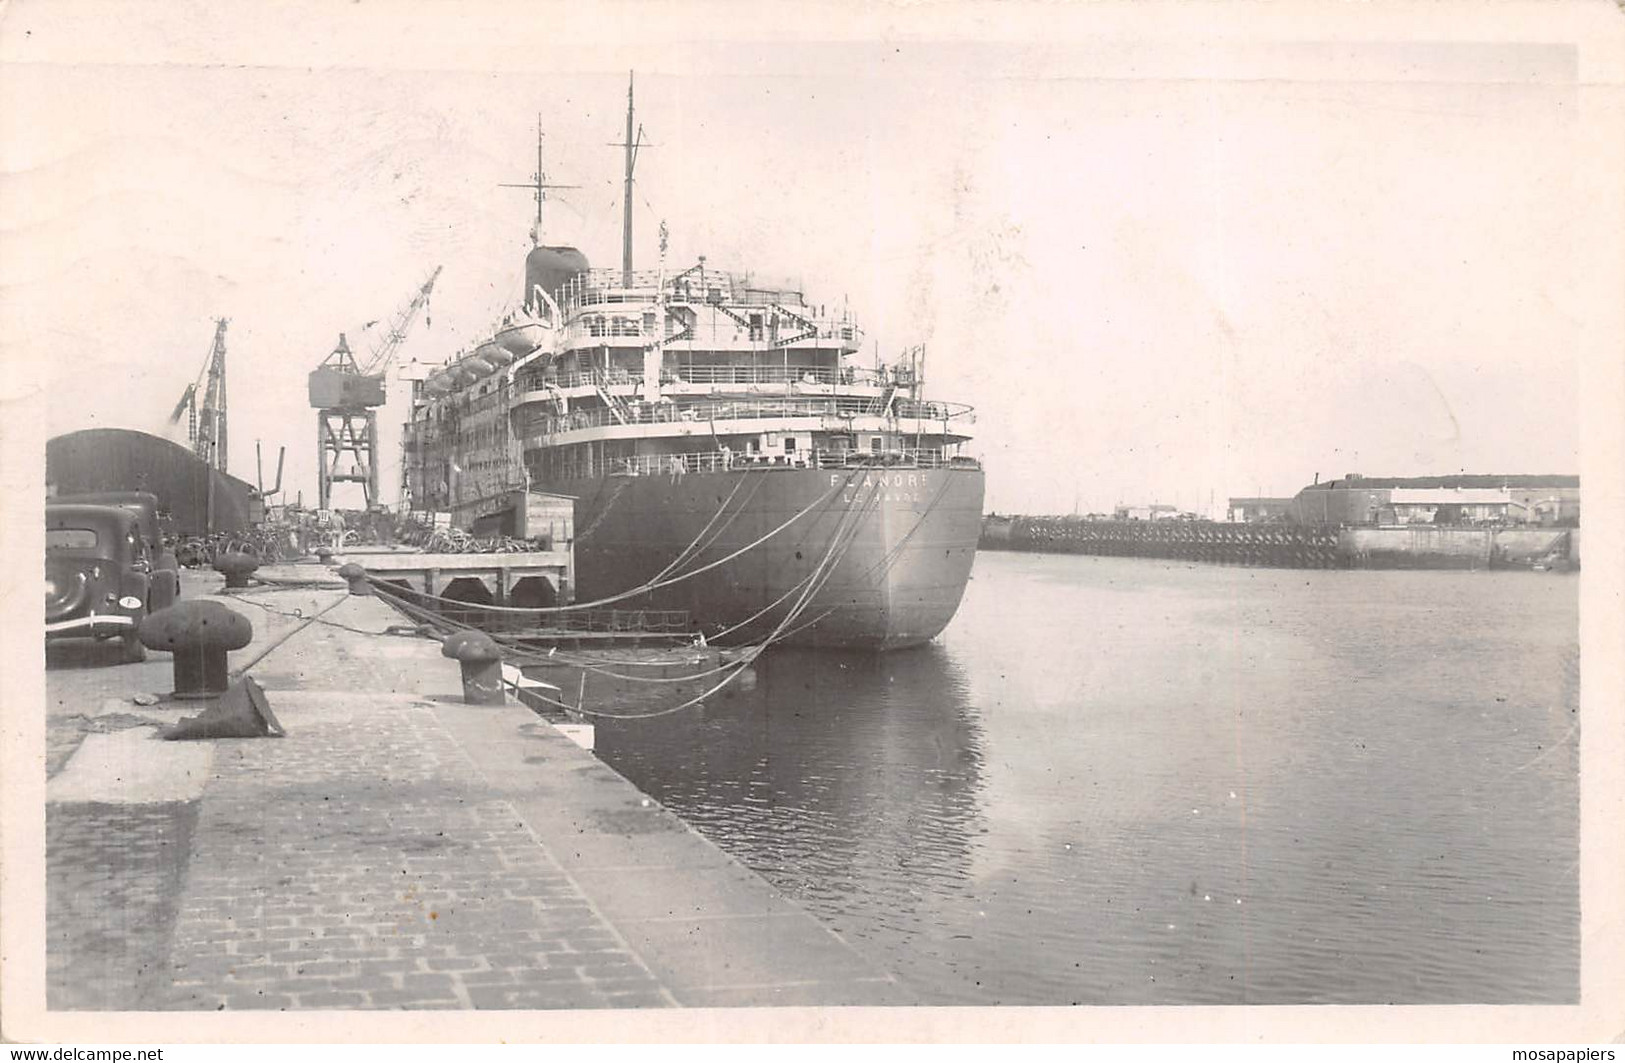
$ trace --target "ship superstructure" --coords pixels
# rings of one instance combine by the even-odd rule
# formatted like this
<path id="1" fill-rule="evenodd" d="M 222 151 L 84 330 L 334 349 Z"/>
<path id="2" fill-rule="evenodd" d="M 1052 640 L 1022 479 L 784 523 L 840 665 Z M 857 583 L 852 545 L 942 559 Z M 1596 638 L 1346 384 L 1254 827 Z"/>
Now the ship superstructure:
<path id="1" fill-rule="evenodd" d="M 917 353 L 897 366 L 859 367 L 863 333 L 848 310 L 813 303 L 796 287 L 697 262 L 677 270 L 610 270 L 593 269 L 575 248 L 542 245 L 526 257 L 526 305 L 484 342 L 419 385 L 407 437 L 408 491 L 413 509 L 449 512 L 458 526 L 521 534 L 526 496 L 541 492 L 573 498 L 578 602 L 617 598 L 629 605 L 688 610 L 696 631 L 714 639 L 789 638 L 799 642 L 887 647 L 924 641 L 937 633 L 957 609 L 979 533 L 984 477 L 978 461 L 961 453 L 972 414 L 968 405 L 923 399 Z"/>

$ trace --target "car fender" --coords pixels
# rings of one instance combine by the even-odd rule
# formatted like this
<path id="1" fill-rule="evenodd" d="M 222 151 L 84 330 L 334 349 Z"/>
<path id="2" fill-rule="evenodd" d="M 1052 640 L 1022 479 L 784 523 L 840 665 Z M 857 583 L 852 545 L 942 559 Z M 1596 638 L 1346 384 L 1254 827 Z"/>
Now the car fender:
<path id="1" fill-rule="evenodd" d="M 89 596 L 89 581 L 84 571 L 76 570 L 71 573 L 73 584 L 71 593 L 54 603 L 47 599 L 47 620 L 70 616 L 84 608 Z"/>
<path id="2" fill-rule="evenodd" d="M 120 585 L 120 608 L 129 613 L 145 613 L 151 582 L 146 572 L 135 570 L 126 570 Z M 123 599 L 135 599 L 139 604 L 132 609 L 123 605 Z"/>

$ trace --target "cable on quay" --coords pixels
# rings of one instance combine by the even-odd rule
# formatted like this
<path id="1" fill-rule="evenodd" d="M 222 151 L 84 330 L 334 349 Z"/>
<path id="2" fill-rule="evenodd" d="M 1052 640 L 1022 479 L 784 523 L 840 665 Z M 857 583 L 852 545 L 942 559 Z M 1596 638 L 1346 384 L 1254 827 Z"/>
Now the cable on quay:
<path id="1" fill-rule="evenodd" d="M 220 596 L 232 598 L 254 606 L 269 613 L 287 618 L 316 622 L 326 626 L 358 634 L 394 637 L 419 637 L 413 633 L 389 630 L 381 631 L 372 631 L 333 621 L 321 619 L 325 613 L 338 605 L 343 599 L 330 604 L 319 612 L 307 616 L 301 609 L 287 610 L 277 609 L 264 603 L 256 601 L 237 592 L 219 591 Z"/>
<path id="2" fill-rule="evenodd" d="M 257 583 L 273 589 L 323 589 L 340 590 L 345 588 L 344 581 L 331 578 L 289 579 L 262 575 L 255 573 L 251 578 Z"/>
<path id="3" fill-rule="evenodd" d="M 285 633 L 263 649 L 248 662 L 232 670 L 232 674 L 241 677 L 295 635 L 303 631 L 313 623 L 319 622 L 324 615 L 342 603 L 346 598 L 341 597 L 306 619 L 293 629 Z M 374 634 L 369 631 L 362 634 Z"/>

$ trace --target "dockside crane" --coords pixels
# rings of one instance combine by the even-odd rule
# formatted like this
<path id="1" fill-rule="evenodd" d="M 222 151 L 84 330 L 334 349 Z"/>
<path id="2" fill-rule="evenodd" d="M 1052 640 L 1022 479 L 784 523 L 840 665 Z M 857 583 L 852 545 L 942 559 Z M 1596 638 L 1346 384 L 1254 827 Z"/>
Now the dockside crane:
<path id="1" fill-rule="evenodd" d="M 188 445 L 196 455 L 212 468 L 225 472 L 227 468 L 227 442 L 226 350 L 225 336 L 229 319 L 221 318 L 216 320 L 216 331 L 210 352 L 198 380 L 188 385 L 169 418 L 170 425 L 177 424 L 184 413 L 188 419 Z M 198 408 L 198 392 L 201 386 L 204 390 L 201 414 Z"/>
<path id="2" fill-rule="evenodd" d="M 437 265 L 409 302 L 397 310 L 376 343 L 372 354 L 362 372 L 367 375 L 384 375 L 391 368 L 396 355 L 418 313 L 428 304 L 434 285 L 443 267 Z"/>
<path id="3" fill-rule="evenodd" d="M 187 444 L 189 449 L 195 448 L 197 437 L 197 418 L 196 399 L 197 383 L 188 385 L 168 419 L 170 425 L 176 425 L 184 413 L 188 417 Z"/>
<path id="4" fill-rule="evenodd" d="M 309 401 L 317 413 L 319 475 L 318 505 L 323 511 L 331 508 L 332 487 L 336 483 L 353 482 L 362 484 L 367 507 L 371 508 L 379 496 L 377 453 L 377 408 L 387 404 L 386 376 L 414 320 L 427 304 L 442 267 L 437 266 L 408 302 L 396 311 L 377 340 L 364 366 L 357 360 L 342 332 L 335 347 L 309 376 Z M 345 457 L 352 459 L 348 470 L 340 465 Z"/>

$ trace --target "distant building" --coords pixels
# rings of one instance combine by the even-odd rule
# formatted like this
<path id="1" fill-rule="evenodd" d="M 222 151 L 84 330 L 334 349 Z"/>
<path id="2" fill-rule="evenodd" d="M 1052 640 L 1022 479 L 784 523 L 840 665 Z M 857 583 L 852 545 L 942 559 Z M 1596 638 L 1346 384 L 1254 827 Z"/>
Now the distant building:
<path id="1" fill-rule="evenodd" d="M 1578 525 L 1580 513 L 1580 494 L 1578 485 L 1572 486 L 1509 488 L 1508 521 L 1540 525 Z"/>
<path id="2" fill-rule="evenodd" d="M 1285 520 L 1291 517 L 1294 498 L 1247 497 L 1237 498 L 1228 499 L 1227 520 L 1233 523 L 1252 523 Z"/>
<path id="3" fill-rule="evenodd" d="M 1506 522 L 1511 499 L 1507 489 L 1450 487 L 1446 488 L 1415 488 L 1395 487 L 1388 494 L 1394 524 L 1437 523 L 1442 519 L 1457 523 Z"/>
<path id="4" fill-rule="evenodd" d="M 1176 519 L 1179 515 L 1179 510 L 1174 505 L 1154 504 L 1133 506 L 1119 505 L 1114 509 L 1113 520 L 1133 520 L 1150 521 Z"/>
<path id="5" fill-rule="evenodd" d="M 1424 523 L 1453 524 L 1491 523 L 1502 524 L 1579 525 L 1580 489 L 1578 476 L 1479 474 L 1435 477 L 1385 478 L 1353 475 L 1304 487 L 1291 502 L 1290 517 L 1298 523 L 1396 525 Z"/>

